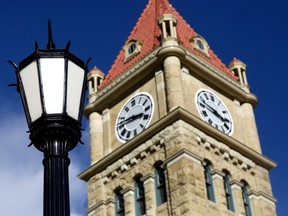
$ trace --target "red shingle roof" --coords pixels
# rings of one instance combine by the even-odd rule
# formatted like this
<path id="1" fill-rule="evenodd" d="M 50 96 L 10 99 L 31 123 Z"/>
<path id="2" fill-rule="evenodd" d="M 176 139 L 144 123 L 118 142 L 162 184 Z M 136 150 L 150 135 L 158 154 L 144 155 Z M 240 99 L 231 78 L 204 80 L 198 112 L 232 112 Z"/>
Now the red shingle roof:
<path id="1" fill-rule="evenodd" d="M 229 66 L 234 63 L 242 62 L 242 61 L 236 58 L 234 58 L 229 64 Z"/>
<path id="2" fill-rule="evenodd" d="M 193 47 L 191 40 L 193 37 L 198 35 L 183 18 L 169 2 L 168 0 L 149 0 L 149 1 L 141 15 L 138 21 L 127 40 L 123 48 L 118 55 L 107 75 L 101 85 L 100 88 L 104 86 L 113 80 L 131 66 L 135 63 L 141 59 L 149 52 L 159 45 L 161 40 L 161 31 L 158 24 L 158 19 L 161 15 L 166 14 L 172 14 L 177 17 L 177 35 L 179 43 L 180 44 L 199 57 L 203 59 L 224 73 L 227 74 L 235 79 L 234 75 L 232 73 L 213 52 L 210 48 L 209 51 L 209 57 L 204 54 Z M 125 62 L 125 53 L 124 48 L 127 43 L 133 39 L 141 41 L 143 45 L 139 54 L 138 54 L 130 60 Z"/>

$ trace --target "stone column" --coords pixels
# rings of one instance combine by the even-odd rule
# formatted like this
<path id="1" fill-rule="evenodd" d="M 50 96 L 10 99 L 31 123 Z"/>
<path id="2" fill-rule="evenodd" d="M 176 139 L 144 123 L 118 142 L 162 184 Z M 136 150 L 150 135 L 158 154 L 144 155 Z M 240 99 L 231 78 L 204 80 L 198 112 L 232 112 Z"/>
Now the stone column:
<path id="1" fill-rule="evenodd" d="M 97 174 L 88 181 L 88 215 L 91 216 L 106 215 L 106 206 L 105 208 L 106 192 L 107 194 L 106 188 L 104 184 L 104 179 L 101 178 L 101 174 Z"/>
<path id="2" fill-rule="evenodd" d="M 236 215 L 241 215 L 245 216 L 245 212 L 242 193 L 242 188 L 243 184 L 242 183 L 235 180 L 234 180 L 232 181 L 231 182 L 231 188 L 233 196 L 235 211 Z"/>
<path id="3" fill-rule="evenodd" d="M 103 129 L 102 116 L 98 113 L 96 112 L 92 112 L 89 117 L 90 135 L 90 159 L 91 165 L 95 163 L 100 160 L 103 156 Z"/>
<path id="4" fill-rule="evenodd" d="M 245 131 L 245 137 L 246 142 L 245 144 L 256 151 L 261 154 L 262 152 L 260 145 L 259 137 L 258 135 L 258 131 L 256 126 L 256 122 L 252 105 L 248 103 L 244 103 L 241 107 L 242 113 L 242 118 L 244 123 L 242 130 Z"/>
<path id="5" fill-rule="evenodd" d="M 276 200 L 269 196 L 263 193 L 257 193 L 253 191 L 253 192 L 250 193 L 249 198 L 251 207 L 252 215 L 267 216 L 276 216 L 276 208 L 275 204 Z"/>
<path id="6" fill-rule="evenodd" d="M 213 170 L 212 172 L 212 176 L 214 188 L 214 191 L 217 205 L 221 211 L 225 211 L 227 209 L 226 198 L 224 184 L 223 180 L 224 174 L 223 172 L 217 170 Z"/>
<path id="7" fill-rule="evenodd" d="M 109 199 L 106 203 L 106 216 L 114 216 L 115 214 L 115 203 L 114 199 Z"/>
<path id="8" fill-rule="evenodd" d="M 159 113 L 159 117 L 161 118 L 165 115 L 167 114 L 166 100 L 165 91 L 165 84 L 163 71 L 159 70 L 161 71 L 156 72 L 155 77 L 156 87 L 158 100 Z"/>
<path id="9" fill-rule="evenodd" d="M 155 207 L 156 205 L 155 188 L 154 176 L 151 174 L 148 175 L 141 178 L 141 181 L 143 181 L 145 190 L 145 194 L 146 210 L 146 216 L 152 216 L 156 215 L 156 211 Z"/>
<path id="10" fill-rule="evenodd" d="M 169 179 L 169 189 L 171 199 L 169 203 L 169 208 L 171 208 L 171 215 L 175 216 L 186 215 L 205 215 L 205 211 L 207 206 L 204 200 L 206 200 L 204 174 L 201 161 L 198 156 L 194 155 L 187 151 L 178 152 L 178 153 L 171 157 L 167 163 L 167 179 Z"/>
<path id="11" fill-rule="evenodd" d="M 166 91 L 168 106 L 168 111 L 171 111 L 179 106 L 184 108 L 184 98 L 183 91 L 184 93 L 183 86 L 181 68 L 181 63 L 178 57 L 174 56 L 168 56 L 164 61 L 164 72 L 166 88 L 167 92 Z"/>
<path id="12" fill-rule="evenodd" d="M 123 193 L 124 200 L 125 212 L 125 216 L 135 216 L 135 203 L 134 192 L 134 188 L 132 187 L 128 187 L 130 188 L 127 188 L 121 191 L 122 195 Z"/>
<path id="13" fill-rule="evenodd" d="M 110 130 L 111 126 L 110 125 L 110 111 L 109 109 L 105 109 L 103 112 L 103 140 L 104 152 L 104 156 L 110 153 L 111 151 L 111 137 Z"/>

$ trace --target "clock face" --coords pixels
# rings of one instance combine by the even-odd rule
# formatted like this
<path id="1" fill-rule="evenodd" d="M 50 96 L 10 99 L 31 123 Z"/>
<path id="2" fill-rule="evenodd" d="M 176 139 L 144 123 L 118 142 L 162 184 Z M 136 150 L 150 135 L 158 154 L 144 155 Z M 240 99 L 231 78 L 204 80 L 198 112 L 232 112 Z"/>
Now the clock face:
<path id="1" fill-rule="evenodd" d="M 231 135 L 233 132 L 233 122 L 230 114 L 224 103 L 213 93 L 210 91 L 205 89 L 201 89 L 196 92 L 196 96 L 195 98 L 197 106 L 197 108 L 202 119 L 217 129 L 221 131 L 226 134 Z"/>
<path id="2" fill-rule="evenodd" d="M 140 133 L 146 128 L 147 128 L 151 120 L 153 113 L 154 109 L 154 105 L 152 96 L 146 93 L 142 92 L 135 95 L 128 100 L 124 105 L 120 111 L 116 120 L 115 128 L 116 136 L 120 142 L 124 143 L 131 139 Z"/>

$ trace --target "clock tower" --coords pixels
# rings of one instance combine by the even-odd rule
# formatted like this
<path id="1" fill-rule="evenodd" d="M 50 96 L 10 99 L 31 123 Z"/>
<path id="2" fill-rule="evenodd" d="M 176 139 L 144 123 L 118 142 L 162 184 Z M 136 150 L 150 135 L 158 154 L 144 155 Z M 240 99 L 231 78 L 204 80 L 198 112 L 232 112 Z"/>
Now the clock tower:
<path id="1" fill-rule="evenodd" d="M 196 215 L 263 216 L 276 216 L 275 201 L 272 192 L 268 171 L 277 165 L 262 154 L 253 109 L 257 103 L 257 97 L 251 93 L 246 76 L 246 64 L 235 58 L 227 67 L 212 50 L 205 39 L 193 29 L 167 0 L 150 0 L 106 76 L 96 67 L 88 73 L 89 95 L 89 102 L 84 111 L 90 125 L 90 166 L 78 176 L 88 182 L 88 207 L 87 212 L 89 216 L 117 215 L 138 216 Z"/>

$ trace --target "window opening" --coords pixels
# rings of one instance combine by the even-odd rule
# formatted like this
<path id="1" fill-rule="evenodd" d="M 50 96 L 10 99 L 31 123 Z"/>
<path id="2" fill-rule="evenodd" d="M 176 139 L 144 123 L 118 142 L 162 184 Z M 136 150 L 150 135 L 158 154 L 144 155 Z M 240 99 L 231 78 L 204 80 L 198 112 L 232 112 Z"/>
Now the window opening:
<path id="1" fill-rule="evenodd" d="M 242 185 L 242 190 L 243 202 L 245 210 L 245 215 L 248 216 L 252 216 L 250 203 L 248 193 L 247 187 L 247 183 L 244 183 L 243 187 Z"/>
<path id="2" fill-rule="evenodd" d="M 119 190 L 115 192 L 115 215 L 118 216 L 124 216 L 125 214 L 125 208 L 123 194 L 120 193 L 120 190 Z"/>
<path id="3" fill-rule="evenodd" d="M 224 183 L 224 185 L 226 200 L 227 208 L 231 211 L 235 212 L 235 210 L 234 205 L 232 192 L 231 187 L 230 180 L 228 174 L 226 174 L 223 179 Z"/>
<path id="4" fill-rule="evenodd" d="M 214 193 L 213 182 L 211 172 L 210 166 L 209 165 L 205 165 L 204 168 L 205 181 L 206 185 L 207 197 L 209 200 L 215 202 L 215 197 Z"/>
<path id="5" fill-rule="evenodd" d="M 157 206 L 159 206 L 167 201 L 167 196 L 165 180 L 165 175 L 164 170 L 165 169 L 161 168 L 160 164 L 156 166 L 155 167 L 155 182 L 156 198 L 156 202 Z"/>
<path id="6" fill-rule="evenodd" d="M 136 43 L 134 42 L 129 46 L 128 50 L 128 54 L 131 55 L 133 52 L 134 54 L 134 52 L 136 49 Z"/>
<path id="7" fill-rule="evenodd" d="M 136 216 L 140 216 L 145 215 L 146 211 L 145 195 L 145 191 L 144 186 L 142 181 L 140 181 L 140 177 L 136 179 L 135 180 L 135 196 L 136 212 Z"/>
<path id="8" fill-rule="evenodd" d="M 202 41 L 198 39 L 196 42 L 198 47 L 202 50 L 206 50 L 205 49 L 204 45 Z"/>

